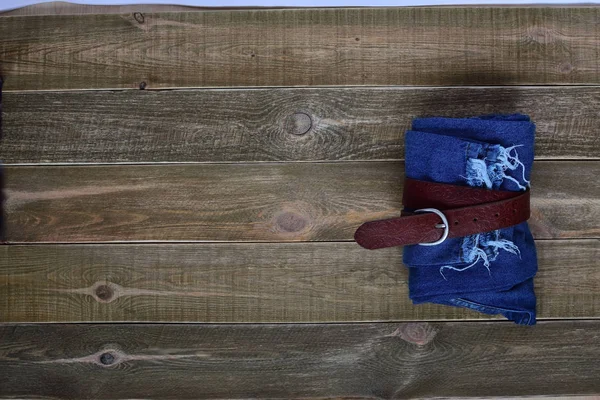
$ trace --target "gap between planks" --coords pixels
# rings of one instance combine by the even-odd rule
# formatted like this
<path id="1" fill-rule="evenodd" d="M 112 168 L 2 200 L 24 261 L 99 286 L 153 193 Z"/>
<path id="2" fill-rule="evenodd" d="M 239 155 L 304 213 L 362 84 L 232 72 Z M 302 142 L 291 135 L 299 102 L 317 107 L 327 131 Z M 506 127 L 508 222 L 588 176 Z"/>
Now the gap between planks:
<path id="1" fill-rule="evenodd" d="M 110 93 L 151 92 L 157 93 L 167 92 L 226 91 L 246 91 L 291 90 L 314 89 L 318 90 L 339 89 L 349 89 L 387 90 L 392 89 L 396 90 L 437 89 L 511 89 L 515 88 L 537 90 L 566 89 L 570 88 L 574 90 L 586 88 L 600 88 L 599 83 L 566 83 L 564 84 L 515 84 L 509 85 L 505 84 L 491 85 L 455 85 L 451 84 L 445 85 L 400 85 L 344 84 L 320 85 L 298 85 L 286 86 L 280 85 L 268 86 L 264 85 L 256 86 L 185 86 L 163 87 L 151 88 L 147 87 L 143 89 L 131 87 L 74 88 L 38 89 L 3 89 L 3 93 L 24 94 L 41 93 L 101 93 L 105 92 Z M 8 77 L 3 77 L 6 84 Z"/>
<path id="2" fill-rule="evenodd" d="M 248 162 L 242 161 L 212 161 L 200 162 L 194 161 L 184 162 L 180 161 L 146 162 L 60 162 L 56 163 L 52 162 L 36 163 L 7 163 L 1 164 L 7 167 L 25 167 L 29 168 L 62 167 L 123 167 L 130 166 L 134 167 L 139 166 L 192 166 L 221 165 L 225 166 L 232 165 L 240 165 L 240 164 L 273 166 L 295 164 L 339 164 L 352 162 L 353 164 L 366 163 L 390 163 L 405 162 L 403 158 L 397 159 L 384 159 L 362 160 L 317 160 L 313 161 L 307 160 L 281 161 L 252 161 Z M 553 163 L 559 163 L 596 162 L 600 161 L 600 157 L 596 158 L 567 158 L 545 159 L 536 159 L 535 163 L 542 163 L 546 162 Z"/>
<path id="3" fill-rule="evenodd" d="M 317 242 L 311 242 L 291 241 L 287 242 L 283 241 L 259 241 L 211 240 L 136 240 L 130 241 L 122 240 L 95 242 L 46 242 L 42 241 L 36 242 L 20 242 L 16 241 L 6 242 L 0 242 L 4 246 L 34 246 L 47 245 L 60 246 L 83 245 L 105 245 L 109 244 L 120 245 L 149 245 L 172 244 L 176 245 L 207 244 L 215 245 L 224 244 L 279 244 L 302 245 L 308 243 L 323 243 L 327 244 L 342 243 L 351 243 L 356 242 L 352 239 L 338 240 L 321 240 Z M 553 241 L 588 240 L 596 240 L 600 238 L 591 237 L 589 238 L 539 238 L 535 239 L 536 242 Z"/>

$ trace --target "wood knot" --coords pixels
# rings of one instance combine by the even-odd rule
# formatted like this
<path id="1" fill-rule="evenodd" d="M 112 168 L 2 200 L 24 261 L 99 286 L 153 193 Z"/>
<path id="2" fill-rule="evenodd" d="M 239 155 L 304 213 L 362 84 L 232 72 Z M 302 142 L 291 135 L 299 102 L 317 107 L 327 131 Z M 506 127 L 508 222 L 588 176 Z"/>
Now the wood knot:
<path id="1" fill-rule="evenodd" d="M 114 354 L 110 352 L 103 352 L 99 357 L 99 362 L 103 365 L 104 365 L 108 366 L 113 364 L 116 360 L 116 358 Z"/>
<path id="2" fill-rule="evenodd" d="M 113 301 L 119 297 L 122 293 L 123 288 L 119 285 L 105 280 L 102 280 L 85 289 L 81 289 L 87 294 L 92 296 L 97 302 L 102 303 L 109 303 Z"/>
<path id="3" fill-rule="evenodd" d="M 302 231 L 307 225 L 306 219 L 299 215 L 292 212 L 286 212 L 276 217 L 276 223 L 279 229 L 282 231 L 290 233 Z"/>
<path id="4" fill-rule="evenodd" d="M 95 289 L 95 293 L 98 299 L 99 299 L 105 302 L 109 302 L 113 297 L 114 295 L 114 291 L 110 286 L 106 285 L 100 285 Z"/>
<path id="5" fill-rule="evenodd" d="M 554 32 L 550 29 L 543 27 L 535 27 L 527 31 L 526 37 L 529 41 L 545 45 L 555 42 L 557 38 Z"/>
<path id="6" fill-rule="evenodd" d="M 140 12 L 135 12 L 133 15 L 135 20 L 139 23 L 142 24 L 145 22 L 145 19 L 144 15 Z"/>
<path id="7" fill-rule="evenodd" d="M 312 127 L 312 121 L 311 117 L 307 114 L 303 112 L 296 112 L 288 117 L 286 121 L 286 130 L 290 133 L 294 135 L 303 135 L 310 131 Z"/>
<path id="8" fill-rule="evenodd" d="M 563 74 L 569 74 L 573 71 L 573 67 L 571 63 L 567 62 L 566 62 L 559 64 L 559 71 Z"/>
<path id="9" fill-rule="evenodd" d="M 409 343 L 415 344 L 419 346 L 425 345 L 431 341 L 436 336 L 437 332 L 430 324 L 426 323 L 408 323 L 402 325 L 394 332 L 389 336 L 397 336 Z"/>

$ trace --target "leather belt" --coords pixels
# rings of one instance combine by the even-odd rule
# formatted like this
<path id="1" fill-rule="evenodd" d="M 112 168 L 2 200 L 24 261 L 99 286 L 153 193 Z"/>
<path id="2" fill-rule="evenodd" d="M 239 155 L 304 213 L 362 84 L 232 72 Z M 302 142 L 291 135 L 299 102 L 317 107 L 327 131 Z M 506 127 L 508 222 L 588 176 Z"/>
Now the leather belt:
<path id="1" fill-rule="evenodd" d="M 438 244 L 447 238 L 461 237 L 500 229 L 516 225 L 529 219 L 530 215 L 530 193 L 529 189 L 524 192 L 502 191 L 415 180 L 406 178 L 402 203 L 406 209 L 416 210 L 411 212 L 403 211 L 401 217 L 364 223 L 355 233 L 355 241 L 364 248 L 372 249 L 415 244 Z"/>

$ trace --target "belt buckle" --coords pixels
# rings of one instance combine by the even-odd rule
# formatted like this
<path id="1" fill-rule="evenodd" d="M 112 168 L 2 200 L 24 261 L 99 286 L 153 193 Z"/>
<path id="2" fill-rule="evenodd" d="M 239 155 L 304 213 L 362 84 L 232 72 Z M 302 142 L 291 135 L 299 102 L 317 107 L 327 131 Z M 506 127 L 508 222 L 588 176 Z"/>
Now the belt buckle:
<path id="1" fill-rule="evenodd" d="M 442 220 L 442 224 L 435 224 L 435 228 L 439 229 L 443 228 L 444 232 L 441 238 L 435 242 L 423 243 L 419 243 L 419 245 L 424 246 L 433 246 L 438 245 L 444 242 L 447 238 L 449 234 L 449 225 L 448 221 L 446 217 L 439 209 L 433 208 L 425 208 L 419 209 L 414 211 L 414 213 L 425 212 L 433 213 L 439 216 Z"/>

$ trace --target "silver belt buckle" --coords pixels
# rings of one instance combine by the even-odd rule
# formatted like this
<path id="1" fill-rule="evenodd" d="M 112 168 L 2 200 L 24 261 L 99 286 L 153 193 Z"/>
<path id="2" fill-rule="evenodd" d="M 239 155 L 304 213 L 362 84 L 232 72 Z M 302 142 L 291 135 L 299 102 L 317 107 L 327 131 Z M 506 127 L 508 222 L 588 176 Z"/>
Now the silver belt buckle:
<path id="1" fill-rule="evenodd" d="M 449 224 L 447 219 L 445 215 L 439 210 L 435 208 L 425 208 L 423 209 L 415 210 L 414 213 L 425 212 L 433 213 L 439 216 L 442 220 L 442 224 L 436 224 L 434 228 L 440 229 L 444 228 L 444 233 L 440 239 L 434 242 L 426 243 L 419 243 L 419 245 L 424 246 L 433 246 L 438 245 L 444 242 L 447 238 L 449 234 Z"/>

